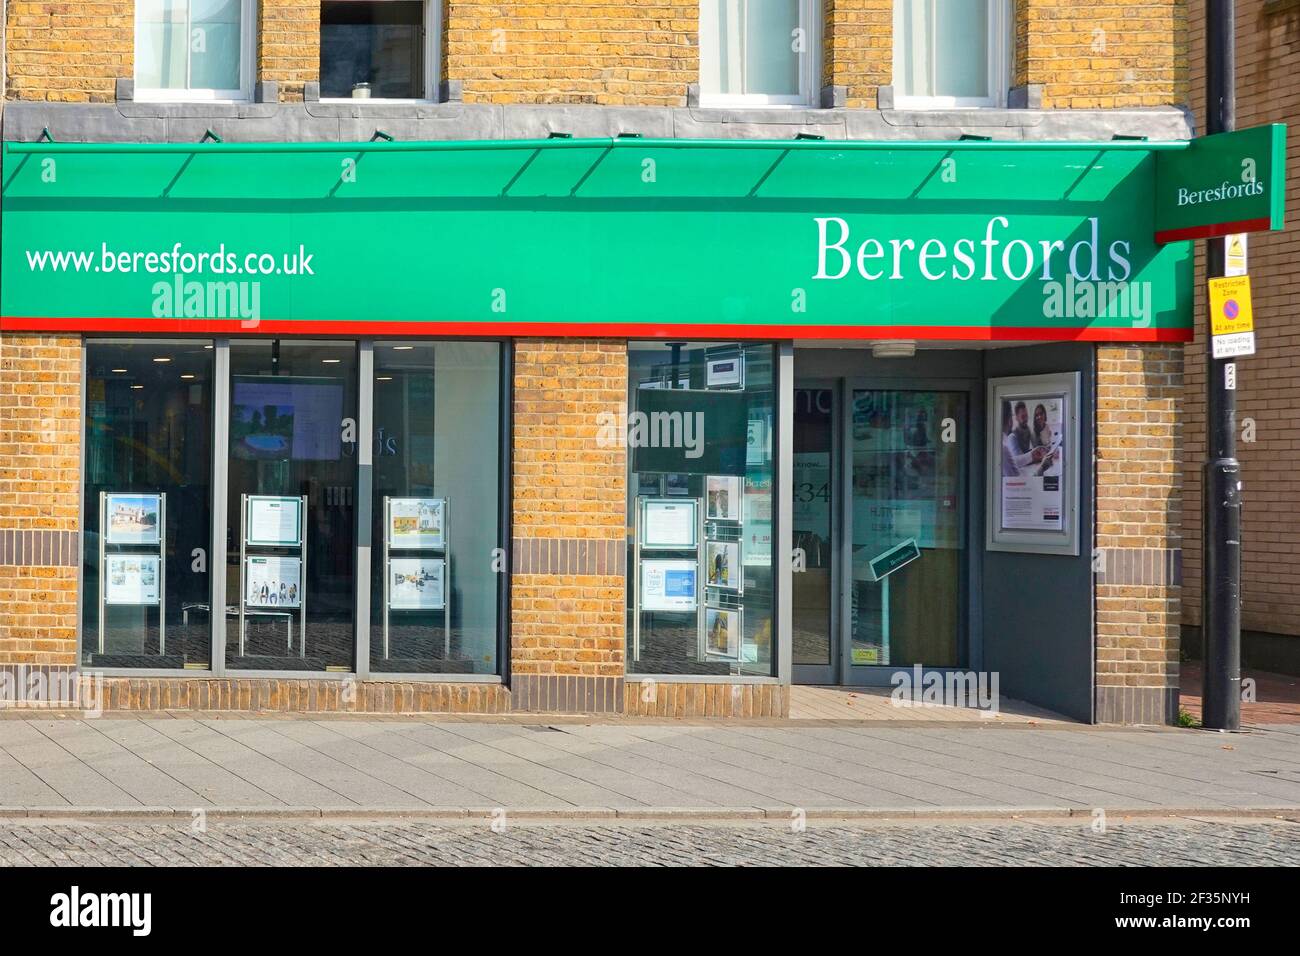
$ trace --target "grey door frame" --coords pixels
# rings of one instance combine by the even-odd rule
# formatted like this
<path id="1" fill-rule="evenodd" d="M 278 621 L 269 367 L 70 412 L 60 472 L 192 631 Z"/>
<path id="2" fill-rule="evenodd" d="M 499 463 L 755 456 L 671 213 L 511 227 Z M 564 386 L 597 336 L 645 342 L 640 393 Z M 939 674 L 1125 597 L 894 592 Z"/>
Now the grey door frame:
<path id="1" fill-rule="evenodd" d="M 832 585 L 830 625 L 830 665 L 793 665 L 793 683 L 865 687 L 890 686 L 892 676 L 901 669 L 899 665 L 852 665 L 848 629 L 851 621 L 852 515 L 852 395 L 857 390 L 879 390 L 956 392 L 966 394 L 966 416 L 959 439 L 965 443 L 959 486 L 961 495 L 963 547 L 964 551 L 960 596 L 959 667 L 923 667 L 940 672 L 981 668 L 983 655 L 980 546 L 983 524 L 982 503 L 984 482 L 980 453 L 983 446 L 984 399 L 982 379 L 975 377 L 884 375 L 864 376 L 814 377 L 796 379 L 795 389 L 830 388 L 833 394 L 832 429 Z M 899 372 L 906 373 L 906 365 L 900 361 Z"/>
<path id="2" fill-rule="evenodd" d="M 844 380 L 836 378 L 796 379 L 793 391 L 809 389 L 826 389 L 831 391 L 830 507 L 831 519 L 831 572 L 828 645 L 828 662 L 824 664 L 792 664 L 792 682 L 796 684 L 834 685 L 839 683 L 841 670 L 839 649 L 840 643 L 840 598 L 842 567 L 840 556 L 842 525 L 840 518 L 840 502 L 845 490 L 838 476 L 843 447 L 839 425 L 843 415 L 842 403 Z M 793 618 L 793 591 L 791 587 L 790 600 Z M 795 493 L 792 481 L 789 494 Z M 791 539 L 790 551 L 794 547 Z"/>

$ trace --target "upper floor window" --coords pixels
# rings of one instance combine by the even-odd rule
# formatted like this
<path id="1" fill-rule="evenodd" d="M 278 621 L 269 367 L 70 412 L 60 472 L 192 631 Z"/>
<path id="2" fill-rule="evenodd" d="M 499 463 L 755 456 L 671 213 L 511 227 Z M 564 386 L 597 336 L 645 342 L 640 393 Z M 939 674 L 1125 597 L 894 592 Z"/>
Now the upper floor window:
<path id="1" fill-rule="evenodd" d="M 702 0 L 700 22 L 700 93 L 703 106 L 802 106 L 813 105 L 818 57 L 817 0 Z"/>
<path id="2" fill-rule="evenodd" d="M 214 100 L 248 99 L 251 94 L 253 50 L 255 31 L 254 0 L 135 0 L 135 82 L 137 99 Z"/>
<path id="3" fill-rule="evenodd" d="M 320 5 L 321 38 L 320 51 L 320 82 L 322 99 L 420 100 L 434 98 L 436 73 L 431 67 L 438 63 L 435 43 L 438 32 L 436 20 L 440 3 L 423 0 L 325 0 Z"/>
<path id="4" fill-rule="evenodd" d="M 1005 105 L 1009 55 L 1009 0 L 894 0 L 894 83 L 895 105 L 900 108 L 995 107 Z"/>

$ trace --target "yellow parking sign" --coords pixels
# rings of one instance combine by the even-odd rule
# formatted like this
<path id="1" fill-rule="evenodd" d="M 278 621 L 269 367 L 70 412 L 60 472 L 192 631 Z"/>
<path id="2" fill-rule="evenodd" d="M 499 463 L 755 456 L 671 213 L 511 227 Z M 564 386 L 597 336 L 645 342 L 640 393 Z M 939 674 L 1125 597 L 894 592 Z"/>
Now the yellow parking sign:
<path id="1" fill-rule="evenodd" d="M 1253 318 L 1249 276 L 1239 276 L 1209 279 L 1209 308 L 1211 331 L 1213 336 L 1228 335 L 1253 331 Z"/>

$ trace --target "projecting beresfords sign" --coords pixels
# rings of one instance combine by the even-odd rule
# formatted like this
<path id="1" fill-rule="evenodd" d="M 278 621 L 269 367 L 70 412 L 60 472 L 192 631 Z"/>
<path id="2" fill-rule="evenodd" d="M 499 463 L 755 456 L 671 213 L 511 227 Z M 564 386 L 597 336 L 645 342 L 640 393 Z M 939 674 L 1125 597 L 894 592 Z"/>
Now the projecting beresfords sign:
<path id="1" fill-rule="evenodd" d="M 1185 150 L 1157 154 L 1156 239 L 1162 243 L 1284 228 L 1286 128 L 1280 123 L 1192 139 Z"/>

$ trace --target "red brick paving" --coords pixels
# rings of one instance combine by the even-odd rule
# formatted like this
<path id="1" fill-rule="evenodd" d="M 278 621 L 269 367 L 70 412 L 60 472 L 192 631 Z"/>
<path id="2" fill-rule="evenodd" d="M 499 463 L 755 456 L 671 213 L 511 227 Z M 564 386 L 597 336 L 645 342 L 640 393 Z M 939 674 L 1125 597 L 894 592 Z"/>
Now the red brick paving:
<path id="1" fill-rule="evenodd" d="M 1300 724 L 1300 677 L 1272 673 L 1243 668 L 1242 679 L 1253 678 L 1255 682 L 1255 701 L 1242 703 L 1241 718 L 1243 724 Z M 1181 665 L 1180 691 L 1182 708 L 1199 719 L 1201 715 L 1202 669 L 1199 662 L 1186 662 Z"/>

